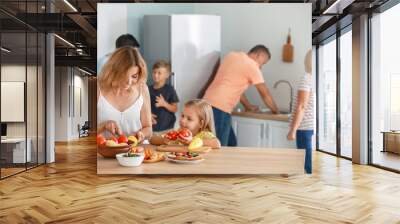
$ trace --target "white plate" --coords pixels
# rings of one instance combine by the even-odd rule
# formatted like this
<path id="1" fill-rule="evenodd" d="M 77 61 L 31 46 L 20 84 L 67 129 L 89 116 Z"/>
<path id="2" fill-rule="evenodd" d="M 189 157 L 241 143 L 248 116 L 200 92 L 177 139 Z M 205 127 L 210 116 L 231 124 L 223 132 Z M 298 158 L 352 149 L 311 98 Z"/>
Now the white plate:
<path id="1" fill-rule="evenodd" d="M 199 163 L 203 161 L 204 161 L 204 157 L 203 159 L 195 160 L 177 160 L 169 158 L 167 160 L 175 163 L 188 164 L 194 164 Z"/>
<path id="2" fill-rule="evenodd" d="M 167 154 L 166 159 L 166 160 L 177 163 L 186 164 L 194 164 L 199 163 L 205 160 L 204 159 L 204 158 L 197 160 L 177 160 L 172 157 L 175 156 L 171 154 Z"/>

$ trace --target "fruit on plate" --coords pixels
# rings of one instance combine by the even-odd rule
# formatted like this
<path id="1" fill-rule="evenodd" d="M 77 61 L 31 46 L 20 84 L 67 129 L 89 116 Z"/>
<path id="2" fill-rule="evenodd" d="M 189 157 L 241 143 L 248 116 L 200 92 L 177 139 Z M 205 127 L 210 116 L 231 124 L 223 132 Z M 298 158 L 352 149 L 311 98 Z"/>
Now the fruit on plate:
<path id="1" fill-rule="evenodd" d="M 174 153 L 170 153 L 168 156 L 168 158 L 175 160 L 185 160 L 189 161 L 196 160 L 200 160 L 204 158 L 197 153 L 191 152 L 176 152 Z"/>
<path id="2" fill-rule="evenodd" d="M 145 163 L 152 163 L 162 161 L 165 159 L 164 154 L 165 153 L 157 152 L 153 151 L 151 155 L 151 156 L 144 160 Z"/>
<path id="3" fill-rule="evenodd" d="M 99 134 L 100 135 L 97 135 L 96 139 L 97 145 L 104 145 L 105 144 L 107 140 L 106 139 L 103 135 Z"/>
<path id="4" fill-rule="evenodd" d="M 120 145 L 116 142 L 112 140 L 107 140 L 105 144 L 107 147 L 113 147 L 118 146 Z"/>
<path id="5" fill-rule="evenodd" d="M 144 151 L 144 159 L 146 160 L 150 159 L 153 154 L 153 150 L 149 148 L 146 148 Z"/>
<path id="6" fill-rule="evenodd" d="M 124 135 L 120 135 L 118 139 L 118 143 L 128 143 L 128 138 Z"/>
<path id="7" fill-rule="evenodd" d="M 127 140 L 128 144 L 135 146 L 139 145 L 138 144 L 138 139 L 134 136 L 132 135 L 128 137 Z"/>
<path id="8" fill-rule="evenodd" d="M 116 137 L 112 136 L 109 140 L 111 140 L 118 144 L 118 139 Z"/>
<path id="9" fill-rule="evenodd" d="M 190 130 L 186 129 L 180 129 L 178 132 L 178 137 L 181 142 L 185 144 L 190 143 L 192 139 L 192 134 Z"/>
<path id="10" fill-rule="evenodd" d="M 203 146 L 203 140 L 200 138 L 196 137 L 194 138 L 193 138 L 188 147 L 188 149 L 189 151 L 199 148 Z"/>
<path id="11" fill-rule="evenodd" d="M 173 141 L 177 140 L 178 136 L 178 132 L 173 130 L 174 131 L 170 131 L 165 134 L 165 138 L 171 141 Z"/>

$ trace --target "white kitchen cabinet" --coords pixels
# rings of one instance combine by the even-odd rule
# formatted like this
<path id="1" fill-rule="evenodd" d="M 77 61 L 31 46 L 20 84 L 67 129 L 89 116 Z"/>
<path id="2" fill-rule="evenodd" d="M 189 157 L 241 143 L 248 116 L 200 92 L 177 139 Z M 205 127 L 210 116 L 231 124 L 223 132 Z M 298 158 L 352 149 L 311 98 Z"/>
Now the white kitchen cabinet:
<path id="1" fill-rule="evenodd" d="M 294 141 L 288 141 L 286 137 L 288 132 L 288 122 L 281 121 L 267 120 L 251 118 L 236 116 L 232 116 L 232 122 L 233 128 L 237 138 L 238 146 L 247 147 L 257 147 L 280 148 L 296 148 Z"/>
<path id="2" fill-rule="evenodd" d="M 264 123 L 260 123 L 259 120 L 255 119 L 234 119 L 233 123 L 234 129 L 237 139 L 239 146 L 256 147 L 263 147 L 264 144 L 263 139 L 264 132 L 265 130 Z"/>
<path id="3" fill-rule="evenodd" d="M 271 131 L 269 137 L 270 135 L 270 143 L 271 147 L 276 148 L 296 148 L 295 141 L 289 141 L 287 140 L 287 136 L 289 129 L 288 125 L 289 126 L 288 122 L 276 121 L 268 121 L 270 128 Z"/>

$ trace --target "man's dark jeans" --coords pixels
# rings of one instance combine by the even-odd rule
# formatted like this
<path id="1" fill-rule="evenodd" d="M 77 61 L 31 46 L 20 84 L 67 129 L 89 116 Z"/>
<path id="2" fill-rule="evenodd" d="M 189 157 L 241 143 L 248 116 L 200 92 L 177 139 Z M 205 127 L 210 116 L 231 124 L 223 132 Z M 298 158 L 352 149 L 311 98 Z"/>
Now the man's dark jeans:
<path id="1" fill-rule="evenodd" d="M 237 146 L 237 142 L 236 137 L 233 131 L 232 124 L 232 119 L 230 114 L 213 107 L 213 111 L 214 121 L 217 137 L 221 143 L 222 146 Z"/>

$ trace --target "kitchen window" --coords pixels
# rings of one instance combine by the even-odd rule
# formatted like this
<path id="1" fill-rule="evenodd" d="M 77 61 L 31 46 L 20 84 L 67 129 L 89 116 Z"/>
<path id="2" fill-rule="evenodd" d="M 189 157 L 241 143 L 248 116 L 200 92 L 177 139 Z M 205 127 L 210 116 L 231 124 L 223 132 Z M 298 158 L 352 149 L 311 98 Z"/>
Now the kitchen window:
<path id="1" fill-rule="evenodd" d="M 318 139 L 317 137 L 318 145 L 318 149 L 334 154 L 336 154 L 336 131 L 337 133 L 336 124 L 336 76 L 337 78 L 336 69 L 336 38 L 334 37 L 330 41 L 319 46 L 318 51 L 318 92 L 317 96 L 318 106 Z"/>
<path id="2" fill-rule="evenodd" d="M 317 49 L 317 61 L 318 65 L 317 76 L 317 83 L 318 87 L 317 98 L 317 148 L 318 150 L 349 159 L 352 159 L 352 26 L 349 25 L 321 43 Z"/>
<path id="3" fill-rule="evenodd" d="M 342 31 L 342 35 L 340 37 L 340 137 L 340 155 L 348 158 L 352 158 L 352 38 L 351 25 Z"/>
<path id="4" fill-rule="evenodd" d="M 400 20 L 400 3 L 381 13 L 374 14 L 370 21 L 371 25 L 371 67 L 370 86 L 371 90 L 370 101 L 370 139 L 372 144 L 370 144 L 370 162 L 374 165 L 400 171 L 400 102 L 399 98 L 400 92 L 400 66 L 398 54 L 400 51 L 400 31 L 397 27 Z"/>

